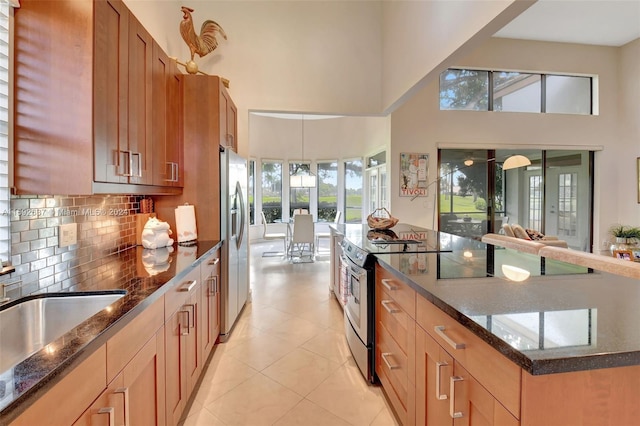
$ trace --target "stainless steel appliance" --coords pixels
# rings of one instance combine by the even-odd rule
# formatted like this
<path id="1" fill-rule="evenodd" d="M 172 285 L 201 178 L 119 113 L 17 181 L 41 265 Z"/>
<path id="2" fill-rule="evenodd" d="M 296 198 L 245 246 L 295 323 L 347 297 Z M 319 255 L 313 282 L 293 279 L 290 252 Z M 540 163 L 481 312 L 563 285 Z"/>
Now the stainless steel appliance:
<path id="1" fill-rule="evenodd" d="M 247 161 L 229 149 L 220 148 L 221 213 L 222 264 L 221 309 L 221 324 L 220 341 L 227 340 L 238 316 L 247 301 L 249 292 L 249 277 L 248 260 L 249 256 L 248 237 L 248 203 L 247 194 L 248 180 Z"/>
<path id="2" fill-rule="evenodd" d="M 398 224 L 390 231 L 372 231 L 366 225 L 346 224 L 337 228 L 344 236 L 341 246 L 342 250 L 339 260 L 339 287 L 333 290 L 337 298 L 344 303 L 345 329 L 348 344 L 355 360 L 365 378 L 373 384 L 375 377 L 375 317 L 375 276 L 375 254 L 446 252 L 452 249 L 443 249 L 441 245 L 441 233 L 406 224 Z"/>
<path id="3" fill-rule="evenodd" d="M 354 358 L 365 379 L 372 383 L 374 382 L 374 307 L 374 259 L 364 250 L 345 239 L 341 242 L 343 251 L 340 257 L 340 266 L 343 271 L 340 278 L 340 296 L 344 302 L 345 331 L 348 344 Z"/>

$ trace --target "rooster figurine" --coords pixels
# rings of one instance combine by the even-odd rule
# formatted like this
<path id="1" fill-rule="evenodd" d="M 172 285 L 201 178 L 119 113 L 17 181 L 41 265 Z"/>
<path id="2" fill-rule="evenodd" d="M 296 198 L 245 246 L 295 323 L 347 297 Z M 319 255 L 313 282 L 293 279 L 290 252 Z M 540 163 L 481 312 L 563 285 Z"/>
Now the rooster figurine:
<path id="1" fill-rule="evenodd" d="M 195 10 L 188 7 L 182 6 L 183 18 L 180 24 L 180 32 L 183 39 L 189 47 L 191 55 L 191 60 L 186 63 L 185 67 L 190 74 L 196 74 L 198 71 L 198 67 L 194 60 L 194 55 L 197 53 L 201 58 L 214 50 L 219 45 L 216 36 L 219 32 L 226 41 L 227 37 L 221 26 L 214 21 L 210 20 L 206 20 L 202 25 L 199 36 L 195 32 L 191 13 Z"/>

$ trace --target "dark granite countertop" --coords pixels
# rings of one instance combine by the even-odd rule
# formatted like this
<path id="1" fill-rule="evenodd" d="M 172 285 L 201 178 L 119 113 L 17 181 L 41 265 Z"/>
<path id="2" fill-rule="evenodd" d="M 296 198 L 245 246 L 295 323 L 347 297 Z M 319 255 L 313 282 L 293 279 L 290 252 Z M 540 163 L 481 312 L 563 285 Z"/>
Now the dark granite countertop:
<path id="1" fill-rule="evenodd" d="M 417 292 L 529 373 L 537 375 L 635 365 L 640 365 L 640 281 L 494 246 L 440 232 L 440 245 L 451 252 L 433 253 L 374 254 L 378 263 L 415 289 Z M 521 283 L 508 279 L 504 273 L 505 268 L 515 267 L 526 271 L 531 275 Z M 334 227 L 335 232 L 354 237 L 355 228 Z"/>
<path id="2" fill-rule="evenodd" d="M 195 246 L 185 247 L 174 244 L 173 248 L 159 249 L 150 257 L 153 251 L 135 247 L 101 259 L 98 274 L 85 273 L 86 278 L 80 280 L 69 292 L 97 292 L 113 290 L 126 290 L 126 295 L 110 305 L 108 310 L 102 310 L 11 369 L 0 373 L 0 382 L 5 380 L 5 392 L 0 399 L 0 425 L 7 424 L 62 378 L 65 374 L 99 348 L 111 337 L 171 288 L 205 257 L 219 248 L 223 244 L 219 241 L 199 241 Z M 154 265 L 153 258 L 160 259 L 160 265 Z M 18 302 L 13 301 L 1 307 L 8 307 Z"/>

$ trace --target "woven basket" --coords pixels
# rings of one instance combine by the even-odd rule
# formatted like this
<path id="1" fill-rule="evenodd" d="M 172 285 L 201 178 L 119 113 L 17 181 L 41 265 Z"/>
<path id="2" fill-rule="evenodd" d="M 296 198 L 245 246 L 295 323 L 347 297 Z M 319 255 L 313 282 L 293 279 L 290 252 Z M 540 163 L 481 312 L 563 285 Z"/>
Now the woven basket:
<path id="1" fill-rule="evenodd" d="M 399 220 L 391 215 L 386 208 L 379 208 L 374 210 L 371 214 L 367 216 L 367 221 L 368 225 L 371 229 L 378 230 L 385 230 L 391 228 L 397 224 Z M 382 214 L 386 214 L 386 217 L 381 215 Z M 377 213 L 379 212 L 385 212 L 383 213 Z"/>

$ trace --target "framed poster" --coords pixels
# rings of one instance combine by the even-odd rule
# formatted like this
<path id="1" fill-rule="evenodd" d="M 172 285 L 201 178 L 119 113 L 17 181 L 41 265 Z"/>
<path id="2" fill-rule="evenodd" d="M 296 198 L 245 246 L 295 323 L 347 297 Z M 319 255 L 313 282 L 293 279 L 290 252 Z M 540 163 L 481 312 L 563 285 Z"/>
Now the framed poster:
<path id="1" fill-rule="evenodd" d="M 409 197 L 420 197 L 427 196 L 428 154 L 410 153 L 400 153 L 400 196 Z"/>

